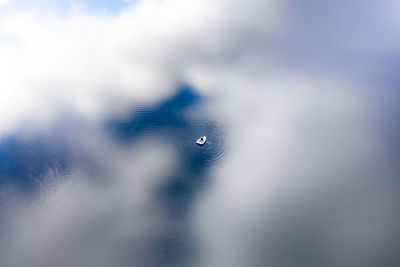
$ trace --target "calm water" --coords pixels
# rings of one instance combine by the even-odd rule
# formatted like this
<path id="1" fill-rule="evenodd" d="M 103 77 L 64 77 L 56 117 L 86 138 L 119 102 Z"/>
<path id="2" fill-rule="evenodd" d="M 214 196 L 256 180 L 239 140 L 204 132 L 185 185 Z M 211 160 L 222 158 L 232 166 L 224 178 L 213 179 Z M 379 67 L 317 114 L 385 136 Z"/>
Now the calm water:
<path id="1" fill-rule="evenodd" d="M 156 229 L 148 229 L 149 233 L 141 236 L 139 240 L 128 240 L 119 245 L 123 247 L 120 257 L 126 258 L 126 262 L 139 262 L 148 266 L 178 266 L 196 262 L 198 258 L 198 245 L 191 233 L 188 216 L 195 200 L 207 186 L 211 177 L 210 168 L 223 161 L 226 155 L 226 143 L 222 129 L 218 123 L 201 112 L 201 105 L 205 101 L 188 86 L 181 86 L 175 95 L 158 103 L 143 107 L 131 109 L 128 116 L 105 119 L 97 131 L 101 131 L 103 136 L 114 148 L 132 151 L 138 154 L 145 152 L 139 144 L 153 140 L 157 144 L 172 146 L 177 161 L 172 170 L 167 172 L 159 180 L 147 204 L 143 204 L 146 213 L 152 213 L 160 224 Z M 0 195 L 1 206 L 4 211 L 11 202 L 9 192 L 19 191 L 22 198 L 34 200 L 44 194 L 42 188 L 50 188 L 57 185 L 58 181 L 67 181 L 77 169 L 96 186 L 102 183 L 107 168 L 85 144 L 90 138 L 91 129 L 85 122 L 72 115 L 64 115 L 54 122 L 49 129 L 37 131 L 29 135 L 17 132 L 2 137 L 0 145 L 0 187 L 5 192 Z M 108 228 L 100 224 L 96 235 L 106 243 Z M 196 138 L 207 135 L 207 142 L 203 147 L 195 144 Z M 113 184 L 108 181 L 103 191 Z M 105 157 L 109 164 L 114 158 Z M 99 220 L 109 220 L 106 215 Z"/>
<path id="2" fill-rule="evenodd" d="M 400 4 L 394 0 L 317 1 L 313 0 L 296 1 L 156 0 L 152 1 L 122 0 L 0 0 L 0 267 L 351 267 L 400 267 L 400 214 L 400 97 L 398 68 L 400 40 Z M 208 142 L 203 146 L 196 145 L 196 139 L 206 134 Z"/>

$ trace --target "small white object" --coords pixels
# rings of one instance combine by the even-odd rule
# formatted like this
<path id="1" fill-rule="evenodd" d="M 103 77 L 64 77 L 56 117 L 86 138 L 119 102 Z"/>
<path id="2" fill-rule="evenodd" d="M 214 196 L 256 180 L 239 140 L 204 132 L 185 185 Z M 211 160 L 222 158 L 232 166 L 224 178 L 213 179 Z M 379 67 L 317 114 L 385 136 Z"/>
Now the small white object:
<path id="1" fill-rule="evenodd" d="M 200 137 L 198 140 L 197 138 L 196 144 L 201 146 L 205 144 L 206 142 L 206 136 L 204 136 Z"/>

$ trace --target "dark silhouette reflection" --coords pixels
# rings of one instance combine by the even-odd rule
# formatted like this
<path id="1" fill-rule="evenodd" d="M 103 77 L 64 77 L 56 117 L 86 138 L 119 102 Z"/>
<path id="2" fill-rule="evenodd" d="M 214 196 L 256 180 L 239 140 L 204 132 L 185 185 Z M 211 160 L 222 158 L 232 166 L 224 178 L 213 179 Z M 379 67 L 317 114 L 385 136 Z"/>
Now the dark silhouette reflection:
<path id="1" fill-rule="evenodd" d="M 156 193 L 156 200 L 165 216 L 172 226 L 162 234 L 160 239 L 154 242 L 154 254 L 149 256 L 155 260 L 154 264 L 158 266 L 186 266 L 195 260 L 195 245 L 189 233 L 189 225 L 185 222 L 188 212 L 196 197 L 207 184 L 209 168 L 224 155 L 224 145 L 222 141 L 221 134 L 215 122 L 208 118 L 194 115 L 193 110 L 203 100 L 188 86 L 182 86 L 175 95 L 161 103 L 153 106 L 134 110 L 129 118 L 117 122 L 113 120 L 106 125 L 116 139 L 123 143 L 134 143 L 147 136 L 155 136 L 166 142 L 170 142 L 176 147 L 180 160 L 176 169 L 171 176 L 166 177 Z M 195 144 L 196 139 L 203 135 L 207 136 L 208 142 L 202 147 Z"/>

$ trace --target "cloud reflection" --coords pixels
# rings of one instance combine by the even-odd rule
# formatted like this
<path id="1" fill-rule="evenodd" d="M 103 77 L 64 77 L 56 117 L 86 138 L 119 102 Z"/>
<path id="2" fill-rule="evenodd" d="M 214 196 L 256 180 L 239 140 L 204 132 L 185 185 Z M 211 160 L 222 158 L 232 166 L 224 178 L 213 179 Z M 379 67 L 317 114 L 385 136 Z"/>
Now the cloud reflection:
<path id="1" fill-rule="evenodd" d="M 78 10 L 60 16 L 43 10 L 15 11 L 0 18 L 1 93 L 0 186 L 0 265 L 8 267 L 63 266 L 327 266 L 399 266 L 397 248 L 399 228 L 396 206 L 398 202 L 399 100 L 397 70 L 399 39 L 398 4 L 391 0 L 377 1 L 350 0 L 345 3 L 324 3 L 312 0 L 300 1 L 169 0 L 165 1 L 139 1 L 115 15 L 82 13 Z M 202 147 L 195 146 L 194 140 L 207 134 L 208 143 Z"/>

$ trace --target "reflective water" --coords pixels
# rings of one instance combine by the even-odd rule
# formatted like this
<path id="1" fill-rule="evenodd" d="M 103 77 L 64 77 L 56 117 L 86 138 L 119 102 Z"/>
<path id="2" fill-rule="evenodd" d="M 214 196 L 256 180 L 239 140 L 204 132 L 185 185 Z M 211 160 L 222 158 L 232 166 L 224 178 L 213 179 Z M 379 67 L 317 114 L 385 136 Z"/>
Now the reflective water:
<path id="1" fill-rule="evenodd" d="M 302 267 L 399 267 L 400 228 L 398 208 L 400 201 L 400 97 L 398 68 L 400 32 L 399 1 L 391 0 L 318 1 L 314 0 L 295 1 L 157 0 L 152 1 L 108 0 L 0 0 L 0 267 L 170 267 Z M 200 147 L 195 144 L 196 138 L 207 135 L 208 143 Z M 187 81 L 187 85 L 179 86 L 175 81 Z"/>
<path id="2" fill-rule="evenodd" d="M 304 106 L 312 106 L 304 115 L 302 108 L 294 109 L 287 103 L 297 95 L 285 96 L 278 109 L 271 103 L 264 112 L 261 116 L 242 107 L 250 123 L 236 120 L 235 143 L 230 143 L 222 123 L 206 112 L 207 98 L 200 95 L 190 86 L 185 85 L 176 89 L 176 93 L 167 98 L 145 106 L 132 106 L 121 115 L 109 115 L 96 124 L 71 113 L 58 114 L 46 127 L 35 127 L 28 124 L 0 137 L 0 267 L 43 267 L 64 266 L 91 267 L 168 266 L 253 266 L 322 266 L 326 263 L 344 259 L 344 266 L 364 266 L 364 253 L 355 260 L 359 263 L 352 265 L 354 253 L 372 250 L 396 246 L 392 238 L 398 229 L 392 227 L 399 220 L 396 211 L 398 200 L 398 160 L 394 155 L 396 145 L 391 145 L 390 154 L 379 154 L 379 143 L 374 143 L 365 129 L 355 117 L 341 115 L 342 108 L 331 110 L 332 106 L 327 104 L 328 110 L 305 100 Z M 196 139 L 203 135 L 207 135 L 207 143 L 203 146 L 196 145 Z M 393 140 L 395 129 L 387 126 L 393 136 L 381 135 L 380 139 Z M 396 253 L 392 251 L 388 254 L 396 264 Z M 383 117 L 394 122 L 392 115 Z M 376 262 L 386 262 L 385 258 Z M 240 116 L 238 111 L 233 118 Z"/>
<path id="3" fill-rule="evenodd" d="M 140 259 L 129 260 L 131 256 L 123 255 L 127 262 L 144 262 L 146 266 L 176 266 L 189 262 L 193 263 L 197 261 L 199 249 L 197 242 L 190 230 L 191 226 L 188 216 L 195 200 L 207 186 L 210 177 L 210 168 L 219 163 L 225 158 L 227 150 L 223 130 L 218 123 L 201 111 L 201 107 L 204 100 L 188 86 L 181 86 L 175 95 L 158 103 L 143 107 L 133 107 L 128 116 L 115 117 L 104 120 L 96 131 L 101 131 L 106 140 L 116 149 L 132 151 L 138 154 L 144 153 L 140 144 L 152 140 L 157 144 L 162 144 L 172 147 L 177 161 L 171 170 L 162 174 L 147 204 L 145 202 L 142 208 L 149 209 L 146 213 L 156 214 L 158 224 L 162 225 L 146 234 L 138 240 L 131 240 L 124 246 Z M 0 145 L 0 184 L 5 191 L 10 188 L 17 189 L 26 198 L 34 199 L 43 192 L 43 188 L 51 187 L 59 181 L 72 179 L 70 175 L 78 171 L 93 182 L 101 184 L 108 167 L 114 159 L 104 155 L 105 162 L 84 143 L 90 140 L 91 127 L 77 117 L 68 115 L 58 119 L 47 130 L 41 130 L 29 135 L 17 132 L 2 138 Z M 207 135 L 207 143 L 203 146 L 196 145 L 195 140 L 203 135 Z M 8 194 L 0 194 L 2 209 L 11 203 L 7 200 Z M 107 226 L 97 232 L 100 238 L 108 231 Z M 110 181 L 105 185 L 113 186 L 116 182 Z M 109 221 L 106 216 L 98 219 Z M 112 175 L 120 175 L 118 169 Z M 105 146 L 98 142 L 97 147 Z M 140 171 L 139 168 L 132 172 Z"/>

